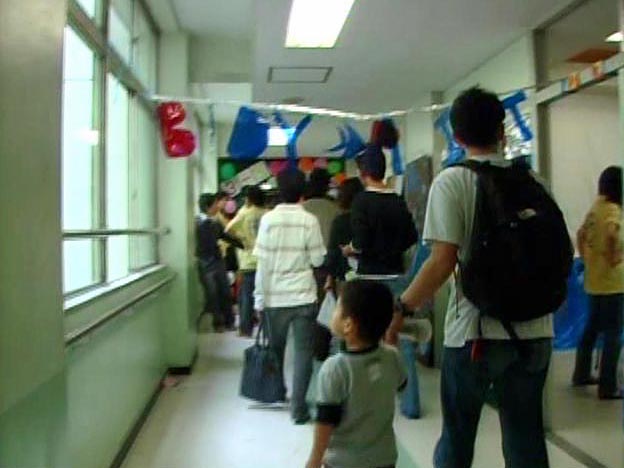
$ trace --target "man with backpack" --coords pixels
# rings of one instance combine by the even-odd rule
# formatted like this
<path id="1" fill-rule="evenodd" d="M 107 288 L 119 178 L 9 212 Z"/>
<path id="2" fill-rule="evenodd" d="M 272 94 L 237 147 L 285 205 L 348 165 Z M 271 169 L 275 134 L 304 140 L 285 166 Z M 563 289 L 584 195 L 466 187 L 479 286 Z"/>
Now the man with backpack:
<path id="1" fill-rule="evenodd" d="M 467 150 L 468 160 L 441 173 L 434 182 L 430 193 L 423 238 L 431 245 L 432 253 L 417 276 L 400 298 L 399 306 L 407 312 L 421 306 L 454 274 L 445 326 L 445 338 L 441 382 L 443 430 L 434 455 L 434 465 L 438 468 L 463 468 L 472 466 L 475 442 L 480 415 L 487 396 L 492 395 L 499 410 L 506 467 L 510 468 L 549 467 L 543 428 L 542 395 L 552 351 L 553 323 L 552 314 L 565 299 L 567 279 L 572 262 L 572 248 L 561 211 L 527 166 L 506 161 L 503 155 L 505 110 L 496 95 L 474 87 L 460 95 L 452 105 L 451 120 L 456 140 Z"/>

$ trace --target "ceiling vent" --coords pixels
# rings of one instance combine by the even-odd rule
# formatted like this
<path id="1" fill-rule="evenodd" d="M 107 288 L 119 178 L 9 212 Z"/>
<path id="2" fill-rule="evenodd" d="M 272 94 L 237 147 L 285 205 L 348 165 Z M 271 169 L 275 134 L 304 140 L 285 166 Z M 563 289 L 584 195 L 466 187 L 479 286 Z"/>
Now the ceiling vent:
<path id="1" fill-rule="evenodd" d="M 613 48 L 590 48 L 579 53 L 567 59 L 567 62 L 574 63 L 586 64 L 590 64 L 608 59 L 614 56 L 618 53 L 617 49 Z"/>
<path id="2" fill-rule="evenodd" d="M 332 73 L 333 67 L 270 67 L 269 69 L 267 81 L 270 83 L 326 83 Z"/>

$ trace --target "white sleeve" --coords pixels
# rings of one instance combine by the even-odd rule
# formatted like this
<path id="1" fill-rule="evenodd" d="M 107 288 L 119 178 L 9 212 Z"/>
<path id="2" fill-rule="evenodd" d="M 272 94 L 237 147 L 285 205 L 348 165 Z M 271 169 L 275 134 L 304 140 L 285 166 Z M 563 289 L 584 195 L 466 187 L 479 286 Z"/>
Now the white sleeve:
<path id="1" fill-rule="evenodd" d="M 319 222 L 316 217 L 312 217 L 312 221 L 310 227 L 307 231 L 306 247 L 310 258 L 310 262 L 313 267 L 319 267 L 324 263 L 326 252 Z"/>
<path id="2" fill-rule="evenodd" d="M 461 174 L 456 171 L 466 170 L 461 168 L 453 168 L 442 172 L 434 182 L 430 192 L 427 206 L 423 238 L 427 242 L 444 242 L 453 244 L 461 247 L 464 241 L 465 221 L 461 201 L 457 196 L 460 190 L 459 183 Z"/>

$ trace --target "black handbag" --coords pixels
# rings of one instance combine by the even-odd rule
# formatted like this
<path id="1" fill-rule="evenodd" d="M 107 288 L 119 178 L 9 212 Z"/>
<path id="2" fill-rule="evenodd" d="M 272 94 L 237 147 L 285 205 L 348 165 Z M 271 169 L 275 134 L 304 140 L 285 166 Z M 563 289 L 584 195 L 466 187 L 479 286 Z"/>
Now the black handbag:
<path id="1" fill-rule="evenodd" d="M 258 329 L 255 344 L 245 350 L 244 355 L 244 366 L 241 380 L 240 393 L 242 396 L 261 403 L 269 403 L 284 402 L 286 398 L 286 390 L 281 367 L 278 356 L 269 346 L 266 331 L 266 319 L 263 318 Z"/>

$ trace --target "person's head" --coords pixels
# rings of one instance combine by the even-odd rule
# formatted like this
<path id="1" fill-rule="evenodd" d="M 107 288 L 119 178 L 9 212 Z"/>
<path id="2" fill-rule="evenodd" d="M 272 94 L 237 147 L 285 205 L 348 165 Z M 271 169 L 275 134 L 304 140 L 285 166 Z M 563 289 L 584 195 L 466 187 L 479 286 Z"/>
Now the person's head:
<path id="1" fill-rule="evenodd" d="M 217 200 L 217 195 L 212 193 L 202 193 L 199 198 L 198 204 L 200 212 L 210 216 L 214 216 L 219 210 L 219 204 Z"/>
<path id="2" fill-rule="evenodd" d="M 368 144 L 364 151 L 358 155 L 356 161 L 360 175 L 365 184 L 369 184 L 371 182 L 381 182 L 384 180 L 386 169 L 386 159 L 381 146 L 374 144 Z"/>
<path id="3" fill-rule="evenodd" d="M 359 178 L 355 177 L 347 179 L 340 185 L 338 195 L 338 204 L 340 208 L 346 211 L 351 209 L 351 206 L 356 195 L 364 190 L 362 183 Z"/>
<path id="4" fill-rule="evenodd" d="M 465 147 L 469 153 L 476 152 L 480 153 L 491 152 L 498 152 L 501 143 L 505 141 L 504 123 L 505 117 L 505 111 L 502 103 L 496 94 L 474 87 L 463 92 L 453 103 L 450 113 L 450 120 L 455 138 L 459 144 Z"/>
<path id="5" fill-rule="evenodd" d="M 247 186 L 246 189 L 245 197 L 248 204 L 252 206 L 263 207 L 265 203 L 265 196 L 263 191 L 257 186 Z"/>
<path id="6" fill-rule="evenodd" d="M 216 202 L 218 206 L 217 211 L 223 211 L 227 202 L 229 198 L 227 194 L 222 191 L 220 191 L 215 194 Z"/>
<path id="7" fill-rule="evenodd" d="M 297 169 L 289 168 L 279 173 L 277 177 L 277 182 L 280 195 L 282 200 L 286 203 L 299 203 L 302 199 L 305 188 L 306 181 L 304 173 Z"/>
<path id="8" fill-rule="evenodd" d="M 338 336 L 344 338 L 347 344 L 358 343 L 364 345 L 375 345 L 382 339 L 392 320 L 394 311 L 393 297 L 388 287 L 381 283 L 369 280 L 356 280 L 345 283 L 332 319 L 332 331 Z"/>
<path id="9" fill-rule="evenodd" d="M 330 185 L 331 177 L 327 169 L 319 168 L 315 168 L 310 174 L 307 187 L 306 194 L 306 198 L 321 198 L 326 196 L 329 190 Z"/>
<path id="10" fill-rule="evenodd" d="M 603 171 L 599 179 L 599 195 L 603 196 L 609 201 L 617 204 L 621 206 L 623 201 L 622 186 L 622 168 L 618 166 L 611 166 Z"/>

